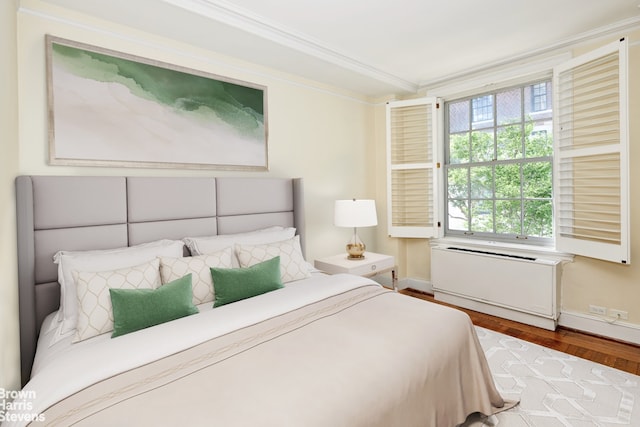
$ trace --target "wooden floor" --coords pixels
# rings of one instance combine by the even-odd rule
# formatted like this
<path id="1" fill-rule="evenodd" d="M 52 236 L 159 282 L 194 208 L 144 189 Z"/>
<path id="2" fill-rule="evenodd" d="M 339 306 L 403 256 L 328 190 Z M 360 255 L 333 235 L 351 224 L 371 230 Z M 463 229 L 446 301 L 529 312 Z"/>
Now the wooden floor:
<path id="1" fill-rule="evenodd" d="M 579 357 L 635 374 L 640 376 L 640 346 L 620 342 L 583 333 L 558 326 L 555 332 L 473 311 L 456 307 L 468 313 L 475 325 L 537 344 Z M 431 295 L 405 288 L 401 293 L 440 304 L 447 305 L 434 299 Z"/>

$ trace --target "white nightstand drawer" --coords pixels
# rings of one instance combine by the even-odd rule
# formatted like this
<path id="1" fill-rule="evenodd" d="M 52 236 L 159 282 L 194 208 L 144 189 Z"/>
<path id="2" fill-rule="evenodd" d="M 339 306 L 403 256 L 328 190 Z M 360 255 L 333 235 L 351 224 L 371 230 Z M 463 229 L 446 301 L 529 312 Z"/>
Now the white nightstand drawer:
<path id="1" fill-rule="evenodd" d="M 348 259 L 346 254 L 343 254 L 315 260 L 314 265 L 318 269 L 331 274 L 346 273 L 363 276 L 373 275 L 379 272 L 387 271 L 395 267 L 395 261 L 393 256 L 379 254 L 366 251 L 364 260 L 352 260 Z"/>
<path id="2" fill-rule="evenodd" d="M 314 265 L 316 268 L 329 274 L 335 274 L 344 273 L 367 277 L 373 276 L 379 273 L 391 272 L 393 289 L 397 292 L 397 272 L 395 264 L 395 260 L 393 256 L 386 255 L 369 252 L 365 252 L 365 259 L 357 260 L 352 260 L 348 259 L 346 254 L 342 254 L 315 260 Z"/>
<path id="3" fill-rule="evenodd" d="M 371 275 L 379 273 L 377 272 L 385 271 L 395 266 L 393 257 L 392 259 L 381 260 L 377 262 L 354 267 L 349 270 L 349 273 L 357 275 Z"/>

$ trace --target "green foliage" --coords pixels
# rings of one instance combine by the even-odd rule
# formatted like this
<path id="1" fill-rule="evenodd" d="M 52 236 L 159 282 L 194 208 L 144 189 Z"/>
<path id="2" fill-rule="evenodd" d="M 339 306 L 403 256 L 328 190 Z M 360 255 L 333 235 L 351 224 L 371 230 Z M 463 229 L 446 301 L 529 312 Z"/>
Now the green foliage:
<path id="1" fill-rule="evenodd" d="M 535 130 L 536 124 L 532 119 L 523 123 L 513 123 L 497 127 L 494 138 L 493 129 L 449 134 L 449 164 L 447 168 L 449 229 L 477 233 L 552 238 L 552 157 L 553 148 L 551 135 L 545 131 Z"/>
<path id="2" fill-rule="evenodd" d="M 498 129 L 497 136 L 497 151 L 498 153 L 497 160 L 520 159 L 523 157 L 523 151 L 522 126 L 519 124 L 511 124 Z"/>

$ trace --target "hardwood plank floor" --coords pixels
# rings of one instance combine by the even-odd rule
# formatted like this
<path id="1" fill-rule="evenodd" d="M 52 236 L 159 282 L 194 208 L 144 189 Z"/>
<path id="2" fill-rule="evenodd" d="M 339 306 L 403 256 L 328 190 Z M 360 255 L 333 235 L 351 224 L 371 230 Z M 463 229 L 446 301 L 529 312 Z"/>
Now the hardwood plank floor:
<path id="1" fill-rule="evenodd" d="M 468 313 L 475 325 L 566 353 L 625 371 L 640 376 L 640 346 L 621 342 L 584 333 L 562 327 L 558 327 L 555 331 L 551 331 L 458 307 L 452 306 Z M 433 296 L 413 289 L 406 289 L 399 292 L 407 295 L 440 304 L 451 306 L 435 300 Z"/>

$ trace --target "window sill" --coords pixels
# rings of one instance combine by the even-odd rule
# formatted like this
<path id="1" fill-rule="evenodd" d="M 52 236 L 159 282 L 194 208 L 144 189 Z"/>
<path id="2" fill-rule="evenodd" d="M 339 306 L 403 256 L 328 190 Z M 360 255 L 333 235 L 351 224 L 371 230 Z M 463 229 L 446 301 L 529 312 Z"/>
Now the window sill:
<path id="1" fill-rule="evenodd" d="M 513 244 L 503 242 L 475 240 L 469 239 L 449 237 L 444 238 L 430 239 L 430 246 L 453 246 L 462 248 L 486 251 L 494 252 L 504 254 L 530 257 L 535 258 L 543 258 L 563 262 L 572 262 L 574 258 L 573 254 L 561 252 L 552 247 L 548 247 Z"/>

